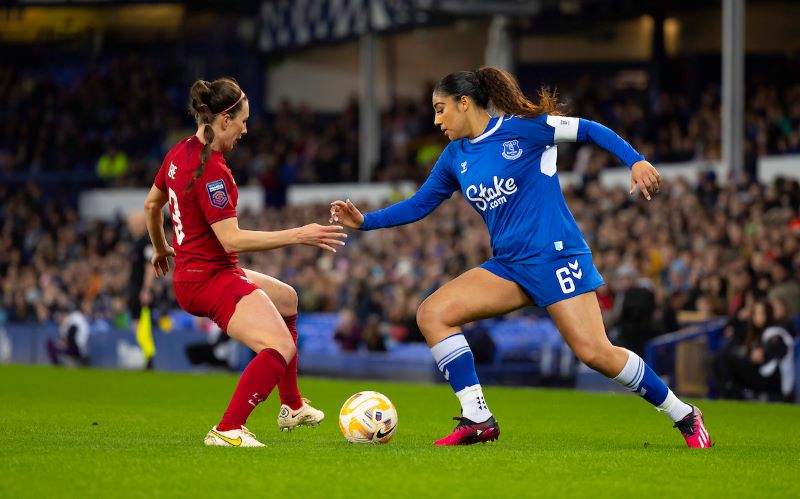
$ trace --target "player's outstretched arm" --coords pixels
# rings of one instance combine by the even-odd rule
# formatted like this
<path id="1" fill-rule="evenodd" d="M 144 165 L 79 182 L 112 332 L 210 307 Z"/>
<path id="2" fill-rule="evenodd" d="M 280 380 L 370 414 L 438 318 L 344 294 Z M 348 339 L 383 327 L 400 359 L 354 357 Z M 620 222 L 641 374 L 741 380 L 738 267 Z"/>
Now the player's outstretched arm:
<path id="1" fill-rule="evenodd" d="M 163 227 L 163 208 L 168 199 L 167 193 L 159 189 L 153 185 L 145 200 L 144 206 L 147 229 L 153 246 L 153 254 L 151 261 L 157 277 L 165 276 L 169 270 L 169 264 L 168 257 L 174 257 L 175 253 L 174 248 L 170 247 L 166 239 Z"/>
<path id="2" fill-rule="evenodd" d="M 647 200 L 651 200 L 651 195 L 659 192 L 661 179 L 660 174 L 652 164 L 645 160 L 640 160 L 633 164 L 631 168 L 631 183 L 630 194 L 633 194 L 637 185 L 642 194 Z"/>
<path id="3" fill-rule="evenodd" d="M 660 176 L 656 169 L 637 151 L 626 141 L 617 134 L 603 125 L 590 120 L 558 116 L 547 116 L 546 122 L 553 130 L 553 143 L 568 142 L 594 143 L 613 154 L 631 168 L 631 185 L 630 194 L 634 193 L 637 185 L 644 196 L 648 201 L 660 188 Z"/>
<path id="4" fill-rule="evenodd" d="M 331 203 L 329 223 L 340 223 L 347 227 L 356 229 L 360 228 L 364 221 L 364 216 L 349 199 L 345 201 L 337 200 Z"/>
<path id="5" fill-rule="evenodd" d="M 324 226 L 316 223 L 296 228 L 279 231 L 255 231 L 239 229 L 238 218 L 232 217 L 217 222 L 211 225 L 212 229 L 225 250 L 229 253 L 250 252 L 271 250 L 295 244 L 300 244 L 318 247 L 327 251 L 336 252 L 335 246 L 342 246 L 347 235 L 341 231 L 344 227 L 337 225 Z"/>

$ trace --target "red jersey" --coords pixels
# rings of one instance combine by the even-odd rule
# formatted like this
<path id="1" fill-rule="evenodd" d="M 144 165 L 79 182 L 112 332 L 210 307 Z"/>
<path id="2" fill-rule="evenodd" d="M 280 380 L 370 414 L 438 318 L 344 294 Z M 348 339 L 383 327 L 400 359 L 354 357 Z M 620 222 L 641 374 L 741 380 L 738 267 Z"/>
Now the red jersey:
<path id="1" fill-rule="evenodd" d="M 195 135 L 182 140 L 168 152 L 153 184 L 159 189 L 168 193 L 168 202 L 174 230 L 173 245 L 176 255 L 173 281 L 204 281 L 220 270 L 236 267 L 238 260 L 236 254 L 227 253 L 210 226 L 221 220 L 237 216 L 238 191 L 230 170 L 226 165 L 223 155 L 217 151 L 213 151 L 205 166 L 203 174 L 196 179 L 191 189 L 186 190 L 200 161 L 200 155 L 203 145 Z"/>

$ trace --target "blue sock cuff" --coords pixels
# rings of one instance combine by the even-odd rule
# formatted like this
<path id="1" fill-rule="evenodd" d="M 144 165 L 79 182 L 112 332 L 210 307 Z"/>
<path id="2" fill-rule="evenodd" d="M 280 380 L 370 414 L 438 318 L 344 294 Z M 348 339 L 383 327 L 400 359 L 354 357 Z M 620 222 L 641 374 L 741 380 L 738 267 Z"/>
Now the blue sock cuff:
<path id="1" fill-rule="evenodd" d="M 457 393 L 461 390 L 469 386 L 478 385 L 479 383 L 475 369 L 474 358 L 470 348 L 463 334 L 456 334 L 449 337 L 432 347 L 431 351 L 436 361 L 438 369 L 442 372 L 446 379 L 450 384 L 452 389 Z"/>
<path id="2" fill-rule="evenodd" d="M 628 351 L 629 356 L 626 365 L 620 373 L 613 380 L 641 396 L 653 405 L 658 406 L 665 401 L 669 390 L 664 383 L 646 363 L 634 352 Z"/>
<path id="3" fill-rule="evenodd" d="M 458 333 L 446 338 L 432 347 L 431 346 L 431 351 L 440 370 L 442 369 L 442 366 L 457 356 L 463 353 L 463 349 L 469 350 L 469 346 L 463 334 Z M 458 355 L 452 355 L 458 352 Z"/>

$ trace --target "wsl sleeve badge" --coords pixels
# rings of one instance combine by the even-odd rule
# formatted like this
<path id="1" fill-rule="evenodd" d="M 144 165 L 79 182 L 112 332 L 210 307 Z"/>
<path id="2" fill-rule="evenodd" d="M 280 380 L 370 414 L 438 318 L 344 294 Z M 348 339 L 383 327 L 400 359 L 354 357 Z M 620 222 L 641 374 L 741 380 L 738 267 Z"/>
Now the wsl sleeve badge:
<path id="1" fill-rule="evenodd" d="M 208 183 L 206 186 L 211 205 L 212 205 L 218 208 L 223 208 L 227 206 L 229 198 L 225 184 L 223 180 L 219 180 Z"/>

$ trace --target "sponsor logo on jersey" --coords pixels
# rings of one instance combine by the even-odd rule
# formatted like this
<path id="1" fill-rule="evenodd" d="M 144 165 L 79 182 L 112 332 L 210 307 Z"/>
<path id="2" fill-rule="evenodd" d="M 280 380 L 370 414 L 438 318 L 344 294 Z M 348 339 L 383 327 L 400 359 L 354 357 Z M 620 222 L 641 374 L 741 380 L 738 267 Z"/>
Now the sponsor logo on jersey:
<path id="1" fill-rule="evenodd" d="M 177 166 L 173 163 L 171 161 L 168 173 L 169 178 L 170 178 L 175 181 L 175 175 L 177 170 Z"/>
<path id="2" fill-rule="evenodd" d="M 467 166 L 468 162 L 467 161 L 463 161 L 460 165 L 461 166 L 461 170 L 460 171 L 462 174 L 467 172 Z"/>
<path id="3" fill-rule="evenodd" d="M 519 146 L 519 140 L 511 140 L 503 143 L 503 150 L 502 155 L 505 159 L 510 160 L 515 160 L 519 158 L 522 154 L 523 150 Z"/>
<path id="4" fill-rule="evenodd" d="M 482 183 L 477 186 L 471 184 L 465 191 L 467 199 L 475 203 L 475 206 L 481 211 L 486 211 L 487 209 L 493 209 L 507 202 L 507 196 L 517 192 L 518 188 L 513 177 L 506 179 L 493 176 L 493 185 L 489 187 L 485 187 Z"/>
<path id="5" fill-rule="evenodd" d="M 209 183 L 206 185 L 211 204 L 218 208 L 224 208 L 228 203 L 228 194 L 223 180 L 218 180 Z"/>

